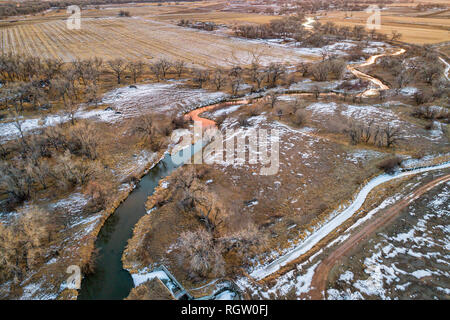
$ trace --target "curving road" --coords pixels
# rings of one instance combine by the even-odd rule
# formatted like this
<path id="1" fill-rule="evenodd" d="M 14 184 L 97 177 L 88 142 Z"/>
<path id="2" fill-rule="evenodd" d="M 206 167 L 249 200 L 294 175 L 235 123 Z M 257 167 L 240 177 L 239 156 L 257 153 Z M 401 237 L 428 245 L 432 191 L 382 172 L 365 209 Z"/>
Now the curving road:
<path id="1" fill-rule="evenodd" d="M 446 162 L 436 166 L 425 167 L 407 171 L 404 171 L 393 175 L 383 174 L 372 179 L 363 187 L 351 204 L 351 205 L 331 219 L 323 225 L 302 242 L 288 252 L 267 265 L 253 271 L 250 275 L 253 278 L 257 280 L 261 280 L 279 271 L 287 265 L 294 262 L 302 256 L 309 252 L 313 248 L 330 233 L 340 226 L 362 207 L 369 193 L 376 187 L 386 182 L 396 179 L 411 175 L 429 171 L 450 168 L 450 162 Z"/>
<path id="2" fill-rule="evenodd" d="M 313 288 L 309 293 L 310 299 L 326 299 L 325 292 L 329 273 L 337 261 L 348 255 L 352 249 L 370 236 L 381 227 L 388 224 L 393 221 L 400 212 L 415 200 L 433 188 L 450 180 L 450 174 L 449 174 L 432 181 L 416 190 L 388 209 L 378 214 L 373 218 L 362 228 L 358 232 L 353 234 L 344 241 L 324 260 L 320 263 L 315 272 L 311 284 L 311 288 Z"/>

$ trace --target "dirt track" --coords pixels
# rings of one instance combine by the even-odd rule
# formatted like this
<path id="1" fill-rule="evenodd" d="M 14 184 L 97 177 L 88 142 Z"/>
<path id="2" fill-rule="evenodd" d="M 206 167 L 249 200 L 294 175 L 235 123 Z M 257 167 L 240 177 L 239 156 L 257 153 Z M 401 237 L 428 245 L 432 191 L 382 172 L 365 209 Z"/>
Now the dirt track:
<path id="1" fill-rule="evenodd" d="M 382 211 L 360 230 L 356 233 L 352 235 L 332 252 L 325 260 L 323 260 L 317 268 L 312 280 L 311 287 L 312 289 L 309 293 L 310 299 L 317 300 L 326 298 L 325 291 L 329 273 L 338 260 L 342 259 L 346 255 L 350 253 L 352 249 L 371 235 L 381 227 L 393 221 L 400 212 L 412 202 L 439 184 L 450 180 L 450 174 L 434 180 L 418 189 L 388 209 Z"/>

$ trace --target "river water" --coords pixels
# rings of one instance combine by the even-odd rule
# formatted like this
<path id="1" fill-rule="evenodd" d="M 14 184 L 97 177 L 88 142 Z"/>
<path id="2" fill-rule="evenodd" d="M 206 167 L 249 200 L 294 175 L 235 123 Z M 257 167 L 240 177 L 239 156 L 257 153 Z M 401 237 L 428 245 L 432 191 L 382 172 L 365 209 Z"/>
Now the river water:
<path id="1" fill-rule="evenodd" d="M 123 269 L 121 258 L 127 242 L 132 236 L 133 228 L 140 218 L 146 214 L 145 204 L 147 199 L 154 191 L 161 179 L 167 176 L 180 165 L 173 162 L 169 153 L 166 153 L 163 159 L 158 162 L 140 181 L 138 186 L 131 192 L 127 198 L 115 211 L 107 220 L 101 229 L 95 244 L 100 251 L 96 264 L 95 272 L 86 276 L 82 281 L 81 288 L 78 298 L 79 300 L 104 299 L 113 299 L 111 300 L 123 299 L 128 296 L 134 285 L 132 278 L 128 271 Z M 190 153 L 189 158 L 196 152 L 201 149 L 201 145 L 197 144 L 190 148 Z"/>
<path id="2" fill-rule="evenodd" d="M 78 297 L 79 300 L 92 300 L 105 299 L 118 300 L 126 298 L 134 286 L 132 278 L 128 271 L 123 269 L 121 258 L 128 241 L 132 236 L 133 228 L 140 218 L 146 214 L 145 204 L 147 199 L 154 191 L 161 179 L 172 173 L 179 165 L 173 163 L 172 158 L 167 152 L 163 159 L 148 172 L 141 180 L 139 184 L 107 220 L 101 229 L 95 244 L 99 251 L 99 255 L 96 261 L 95 272 L 84 277 Z M 187 116 L 196 121 L 200 121 L 205 129 L 215 125 L 214 121 L 199 117 L 201 113 L 212 110 L 216 108 L 234 104 L 249 104 L 249 100 L 225 102 L 208 106 L 191 111 Z M 189 147 L 190 152 L 186 150 L 184 155 L 188 158 L 202 149 L 202 140 Z M 353 67 L 348 67 L 357 77 L 366 79 L 370 76 L 358 71 Z M 376 55 L 368 59 L 362 66 L 373 64 L 377 58 L 384 55 Z M 376 82 L 381 80 L 373 78 L 372 82 Z M 405 52 L 401 50 L 393 55 Z"/>

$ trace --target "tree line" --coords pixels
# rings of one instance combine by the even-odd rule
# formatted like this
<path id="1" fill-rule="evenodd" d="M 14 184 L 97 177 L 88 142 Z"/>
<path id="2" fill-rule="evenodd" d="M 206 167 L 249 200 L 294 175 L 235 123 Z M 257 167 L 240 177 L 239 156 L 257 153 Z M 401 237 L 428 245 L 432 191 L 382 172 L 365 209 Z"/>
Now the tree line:
<path id="1" fill-rule="evenodd" d="M 48 10 L 52 8 L 57 8 L 62 9 L 72 5 L 76 5 L 82 7 L 88 5 L 95 5 L 118 4 L 132 3 L 153 2 L 164 2 L 161 0 L 137 0 L 133 1 L 127 0 L 75 0 L 71 1 L 63 0 L 60 1 L 56 0 L 52 0 L 50 1 L 9 1 L 0 3 L 0 18 L 23 15 L 32 14 L 36 14 Z M 176 0 L 176 2 L 183 2 L 189 0 Z"/>

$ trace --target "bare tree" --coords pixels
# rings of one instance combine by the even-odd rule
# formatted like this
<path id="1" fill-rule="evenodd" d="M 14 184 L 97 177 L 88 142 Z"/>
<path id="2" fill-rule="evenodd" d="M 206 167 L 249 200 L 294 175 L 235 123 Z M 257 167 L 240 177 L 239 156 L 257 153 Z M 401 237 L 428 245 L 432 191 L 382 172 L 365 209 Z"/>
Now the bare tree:
<path id="1" fill-rule="evenodd" d="M 181 264 L 188 269 L 192 276 L 208 277 L 210 275 L 215 277 L 223 275 L 225 263 L 221 253 L 221 248 L 219 244 L 215 244 L 213 238 L 210 233 L 209 233 L 203 229 L 199 229 L 194 232 L 190 231 L 184 231 L 180 236 L 178 240 L 178 246 L 181 252 L 181 257 L 180 264 Z"/>
<path id="2" fill-rule="evenodd" d="M 315 85 L 313 88 L 313 93 L 315 97 L 315 98 L 317 101 L 320 95 L 320 90 L 319 86 Z"/>
<path id="3" fill-rule="evenodd" d="M 329 67 L 331 71 L 335 76 L 338 79 L 342 79 L 346 69 L 346 64 L 344 60 L 340 59 L 333 59 L 329 61 Z"/>
<path id="4" fill-rule="evenodd" d="M 69 80 L 60 78 L 52 81 L 52 84 L 57 93 L 59 98 L 63 100 L 65 114 L 66 113 L 73 125 L 75 122 L 75 115 L 79 108 L 79 97 L 77 93 L 77 90 L 73 83 Z"/>
<path id="5" fill-rule="evenodd" d="M 271 108 L 273 109 L 276 105 L 279 99 L 279 94 L 275 93 L 272 93 L 268 95 L 268 102 Z"/>
<path id="6" fill-rule="evenodd" d="M 209 78 L 209 72 L 208 70 L 200 69 L 195 69 L 193 73 L 194 73 L 193 81 L 200 87 L 198 88 L 202 88 L 205 82 L 207 82 Z"/>
<path id="7" fill-rule="evenodd" d="M 155 132 L 154 123 L 153 117 L 150 115 L 146 115 L 148 116 L 144 116 L 140 117 L 134 121 L 133 126 L 133 133 L 137 134 L 142 137 L 145 141 L 150 141 L 153 134 Z"/>
<path id="8" fill-rule="evenodd" d="M 311 72 L 313 76 L 316 81 L 323 81 L 327 80 L 329 72 L 330 72 L 330 65 L 327 60 L 322 62 L 317 63 L 311 68 Z"/>
<path id="9" fill-rule="evenodd" d="M 37 182 L 41 185 L 43 189 L 47 189 L 47 180 L 50 175 L 51 171 L 51 169 L 47 161 L 43 160 L 40 160 L 35 163 L 32 162 L 34 161 L 29 161 L 26 166 L 26 170 L 28 174 L 33 180 Z"/>
<path id="10" fill-rule="evenodd" d="M 112 70 L 116 73 L 117 81 L 118 84 L 122 83 L 121 82 L 121 76 L 125 70 L 126 68 L 126 64 L 124 60 L 120 58 L 118 58 L 108 62 L 108 64 Z"/>
<path id="11" fill-rule="evenodd" d="M 268 81 L 271 87 L 273 87 L 275 86 L 277 81 L 285 72 L 286 71 L 284 66 L 278 63 L 271 63 L 269 66 L 267 73 L 268 77 Z"/>
<path id="12" fill-rule="evenodd" d="M 99 82 L 100 80 L 101 69 L 103 65 L 103 61 L 102 58 L 96 57 L 92 59 L 92 67 L 94 71 L 94 74 L 96 78 L 96 81 Z"/>
<path id="13" fill-rule="evenodd" d="M 241 76 L 234 76 L 236 77 L 232 77 L 230 82 L 232 94 L 233 96 L 237 96 L 242 82 L 243 80 Z"/>
<path id="14" fill-rule="evenodd" d="M 62 67 L 64 63 L 61 60 L 57 59 L 46 59 L 45 61 L 44 59 L 44 64 L 43 73 L 46 79 L 51 79 L 53 78 L 61 72 Z"/>
<path id="15" fill-rule="evenodd" d="M 0 281 L 3 282 L 8 279 L 12 279 L 16 282 L 20 282 L 27 272 L 45 262 L 44 258 L 53 255 L 56 249 L 51 247 L 51 243 L 57 236 L 60 227 L 55 218 L 46 211 L 41 208 L 34 205 L 30 205 L 20 209 L 17 216 L 7 225 L 0 224 Z"/>
<path id="16" fill-rule="evenodd" d="M 300 109 L 299 109 L 295 111 L 293 118 L 293 123 L 298 126 L 301 126 L 304 122 L 305 117 L 304 115 L 304 111 Z"/>
<path id="17" fill-rule="evenodd" d="M 399 141 L 402 140 L 401 133 L 400 129 L 391 125 L 392 124 L 388 123 L 387 126 L 385 126 L 383 130 L 385 134 L 386 140 L 386 147 L 390 148 L 391 147 L 398 144 Z"/>
<path id="18" fill-rule="evenodd" d="M 278 117 L 280 121 L 283 115 L 283 109 L 280 107 L 279 106 L 276 110 L 276 114 Z"/>
<path id="19" fill-rule="evenodd" d="M 391 35 L 391 41 L 395 41 L 399 40 L 402 36 L 402 34 L 396 30 L 392 30 Z"/>
<path id="20" fill-rule="evenodd" d="M 266 77 L 266 72 L 263 70 L 259 70 L 257 74 L 255 75 L 254 80 L 256 82 L 258 91 L 260 88 L 261 90 L 261 85 L 262 83 Z"/>
<path id="21" fill-rule="evenodd" d="M 222 88 L 226 81 L 226 76 L 224 70 L 220 68 L 217 68 L 214 72 L 212 80 L 216 88 L 216 90 L 220 90 Z"/>
<path id="22" fill-rule="evenodd" d="M 181 77 L 185 69 L 185 62 L 183 60 L 179 60 L 175 62 L 174 65 L 173 65 L 178 76 L 179 77 Z"/>
<path id="23" fill-rule="evenodd" d="M 163 58 L 164 59 L 160 59 L 150 65 L 150 68 L 151 70 L 154 74 L 158 81 L 165 78 L 167 73 L 171 67 L 172 65 L 168 60 Z"/>
<path id="24" fill-rule="evenodd" d="M 24 121 L 23 115 L 19 112 L 15 110 L 11 112 L 11 116 L 13 120 L 13 124 L 14 126 L 17 130 L 19 134 L 21 140 L 24 146 L 27 146 L 27 142 L 26 142 L 24 134 L 24 130 L 23 126 L 25 119 Z"/>
<path id="25" fill-rule="evenodd" d="M 411 73 L 406 70 L 404 70 L 399 72 L 395 79 L 397 86 L 397 90 L 396 88 L 397 94 L 401 88 L 402 88 L 410 82 L 412 78 L 411 75 Z"/>
<path id="26" fill-rule="evenodd" d="M 142 75 L 144 67 L 144 63 L 141 61 L 134 61 L 136 62 L 132 62 L 128 63 L 127 67 L 132 76 L 133 80 L 133 83 L 136 83 L 139 76 L 140 77 Z"/>
<path id="27" fill-rule="evenodd" d="M 431 84 L 435 78 L 439 77 L 441 73 L 441 69 L 439 65 L 435 64 L 426 63 L 426 64 L 422 66 L 421 73 L 422 78 L 426 83 Z"/>
<path id="28" fill-rule="evenodd" d="M 0 162 L 0 187 L 6 191 L 9 195 L 13 202 L 20 202 L 25 200 L 29 198 L 31 193 L 31 189 L 33 181 L 31 176 L 26 173 L 26 171 L 22 170 L 16 166 L 14 166 L 5 162 Z"/>

